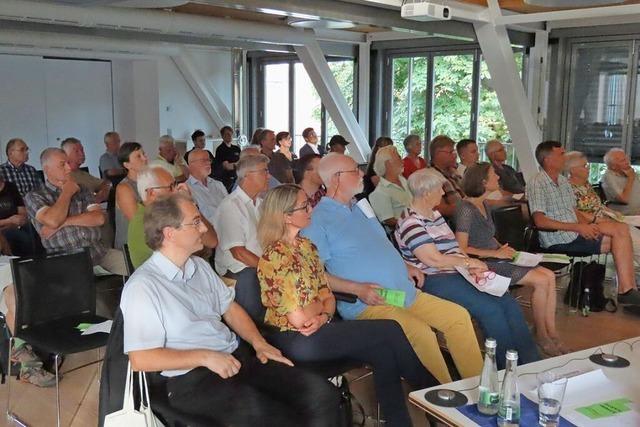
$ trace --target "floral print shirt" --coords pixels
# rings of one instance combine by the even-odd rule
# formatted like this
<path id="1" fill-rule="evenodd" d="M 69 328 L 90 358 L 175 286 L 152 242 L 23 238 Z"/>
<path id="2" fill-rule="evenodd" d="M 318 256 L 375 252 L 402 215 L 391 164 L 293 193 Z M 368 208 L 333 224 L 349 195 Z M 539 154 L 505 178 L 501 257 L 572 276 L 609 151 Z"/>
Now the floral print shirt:
<path id="1" fill-rule="evenodd" d="M 297 330 L 287 319 L 287 314 L 317 301 L 331 293 L 328 284 L 324 268 L 320 260 L 316 247 L 309 239 L 302 237 L 297 237 L 297 246 L 281 241 L 274 242 L 265 249 L 259 261 L 257 269 L 258 278 L 260 283 L 262 304 L 266 307 L 265 323 L 274 326 L 279 327 L 281 331 Z"/>
<path id="2" fill-rule="evenodd" d="M 575 195 L 577 204 L 577 209 L 580 211 L 594 214 L 597 219 L 606 216 L 621 222 L 621 216 L 618 214 L 613 212 L 603 204 L 600 198 L 591 185 L 587 184 L 578 185 L 570 183 Z"/>

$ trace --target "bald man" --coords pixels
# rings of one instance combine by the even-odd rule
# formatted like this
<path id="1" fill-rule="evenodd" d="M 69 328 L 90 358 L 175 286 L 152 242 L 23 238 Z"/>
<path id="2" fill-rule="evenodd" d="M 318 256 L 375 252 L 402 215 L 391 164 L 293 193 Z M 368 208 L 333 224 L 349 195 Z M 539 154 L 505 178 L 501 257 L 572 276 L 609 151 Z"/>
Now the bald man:
<path id="1" fill-rule="evenodd" d="M 487 143 L 485 149 L 486 153 L 493 166 L 496 173 L 500 178 L 499 184 L 502 190 L 515 194 L 521 194 L 525 192 L 525 185 L 514 168 L 505 163 L 507 158 L 507 153 L 503 144 L 497 140 L 492 140 Z"/>

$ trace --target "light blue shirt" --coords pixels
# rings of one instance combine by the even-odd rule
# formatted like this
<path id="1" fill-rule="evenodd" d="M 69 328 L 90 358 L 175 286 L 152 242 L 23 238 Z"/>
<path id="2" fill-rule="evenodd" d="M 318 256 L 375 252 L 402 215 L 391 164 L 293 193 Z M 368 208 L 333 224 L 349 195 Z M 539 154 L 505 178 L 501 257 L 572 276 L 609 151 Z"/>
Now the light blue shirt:
<path id="1" fill-rule="evenodd" d="M 207 349 L 231 354 L 238 346 L 237 336 L 222 322 L 222 315 L 227 311 L 234 299 L 235 293 L 233 289 L 225 285 L 206 261 L 198 257 L 192 257 L 187 260 L 183 271 L 161 253 L 157 251 L 143 264 L 137 269 L 127 282 L 123 291 L 120 306 L 124 320 L 124 352 L 161 348 L 168 348 L 180 350 Z M 190 370 L 162 371 L 162 375 L 170 377 L 184 374 Z"/>
<path id="2" fill-rule="evenodd" d="M 417 290 L 408 275 L 407 267 L 400 255 L 388 239 L 381 225 L 375 217 L 369 218 L 356 206 L 348 207 L 328 197 L 323 197 L 313 211 L 311 223 L 301 234 L 309 238 L 316 246 L 327 271 L 331 274 L 350 281 L 375 283 L 385 288 L 406 291 L 405 308 L 413 304 Z M 354 304 L 338 301 L 337 307 L 341 316 L 347 320 L 355 319 L 368 306 L 358 299 Z"/>
<path id="3" fill-rule="evenodd" d="M 228 194 L 228 193 L 225 187 L 221 182 L 206 176 L 206 185 L 191 175 L 186 182 L 191 190 L 193 198 L 196 203 L 201 214 L 211 223 L 213 223 L 216 211 L 222 201 Z"/>

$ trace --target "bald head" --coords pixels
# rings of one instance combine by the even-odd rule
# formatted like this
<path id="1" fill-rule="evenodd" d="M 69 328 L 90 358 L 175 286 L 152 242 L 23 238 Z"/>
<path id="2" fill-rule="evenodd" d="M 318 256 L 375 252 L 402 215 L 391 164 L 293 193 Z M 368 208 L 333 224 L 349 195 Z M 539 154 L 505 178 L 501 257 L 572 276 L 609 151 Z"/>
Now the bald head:
<path id="1" fill-rule="evenodd" d="M 211 162 L 208 151 L 199 148 L 195 148 L 189 152 L 188 159 L 188 166 L 190 174 L 197 180 L 206 180 L 206 177 L 211 174 Z"/>
<path id="2" fill-rule="evenodd" d="M 327 193 L 333 195 L 332 197 L 344 202 L 348 201 L 354 196 L 362 191 L 362 174 L 356 162 L 349 156 L 337 153 L 330 153 L 321 159 L 318 165 L 318 172 L 327 189 Z"/>

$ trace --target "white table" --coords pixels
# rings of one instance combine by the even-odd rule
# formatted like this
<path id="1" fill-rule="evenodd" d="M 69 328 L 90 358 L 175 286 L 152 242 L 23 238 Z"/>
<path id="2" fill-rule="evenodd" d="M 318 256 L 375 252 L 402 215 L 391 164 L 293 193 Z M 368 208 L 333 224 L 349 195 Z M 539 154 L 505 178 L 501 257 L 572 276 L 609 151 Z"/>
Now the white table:
<path id="1" fill-rule="evenodd" d="M 537 386 L 535 375 L 521 375 L 528 373 L 534 373 L 557 368 L 559 372 L 568 373 L 579 371 L 584 372 L 600 368 L 608 379 L 625 388 L 629 397 L 637 397 L 640 402 L 640 336 L 630 339 L 597 347 L 524 365 L 518 366 L 519 384 L 519 391 L 532 390 Z M 479 376 L 462 380 L 409 393 L 410 402 L 438 420 L 450 426 L 470 427 L 478 425 L 454 408 L 449 408 L 435 405 L 426 401 L 424 397 L 425 393 L 433 389 L 445 388 L 462 392 L 470 401 L 466 404 L 477 403 Z M 601 349 L 606 353 L 611 353 L 615 347 L 615 355 L 624 357 L 631 362 L 630 366 L 625 368 L 609 368 L 598 365 L 590 361 L 588 357 Z M 629 344 L 633 343 L 638 341 L 631 352 Z M 563 407 L 560 415 L 564 416 L 567 409 Z M 499 377 L 501 380 L 504 372 L 499 370 Z"/>

